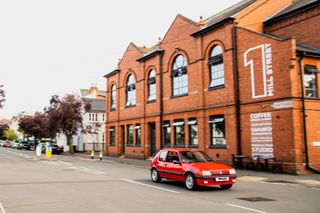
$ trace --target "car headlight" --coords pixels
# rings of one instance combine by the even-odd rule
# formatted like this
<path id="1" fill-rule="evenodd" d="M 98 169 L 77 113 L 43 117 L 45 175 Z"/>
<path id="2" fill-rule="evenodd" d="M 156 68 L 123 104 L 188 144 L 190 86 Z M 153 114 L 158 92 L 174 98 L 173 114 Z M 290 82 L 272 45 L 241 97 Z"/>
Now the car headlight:
<path id="1" fill-rule="evenodd" d="M 201 170 L 201 175 L 204 176 L 211 176 L 211 172 L 207 170 L 203 170 L 202 172 Z"/>
<path id="2" fill-rule="evenodd" d="M 236 170 L 234 169 L 230 169 L 229 172 L 229 174 L 233 175 L 231 174 L 236 174 Z"/>

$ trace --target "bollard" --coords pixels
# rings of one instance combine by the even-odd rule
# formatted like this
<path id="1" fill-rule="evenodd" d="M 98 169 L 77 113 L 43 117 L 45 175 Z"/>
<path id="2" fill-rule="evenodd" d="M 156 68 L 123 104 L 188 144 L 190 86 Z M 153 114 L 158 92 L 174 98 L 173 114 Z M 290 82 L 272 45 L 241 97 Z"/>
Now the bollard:
<path id="1" fill-rule="evenodd" d="M 94 150 L 92 150 L 91 153 L 91 159 L 94 159 Z"/>
<path id="2" fill-rule="evenodd" d="M 99 156 L 100 160 L 102 160 L 103 154 L 101 150 Z"/>

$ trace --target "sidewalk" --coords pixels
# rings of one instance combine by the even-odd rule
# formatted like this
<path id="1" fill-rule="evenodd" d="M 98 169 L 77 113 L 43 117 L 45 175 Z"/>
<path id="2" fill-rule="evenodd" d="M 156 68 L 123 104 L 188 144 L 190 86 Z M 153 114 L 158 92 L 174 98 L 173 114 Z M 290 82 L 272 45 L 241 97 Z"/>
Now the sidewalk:
<path id="1" fill-rule="evenodd" d="M 289 174 L 283 174 L 267 172 L 259 171 L 247 170 L 243 170 L 237 169 L 238 176 L 238 180 L 248 182 L 261 182 L 279 184 L 279 185 L 284 184 L 297 184 L 306 186 L 311 187 L 316 187 L 320 189 L 320 175 L 316 174 L 293 175 Z M 103 156 L 103 161 L 110 161 L 144 167 L 148 169 L 150 164 L 150 160 L 135 159 L 122 157 L 117 157 Z M 84 159 L 91 159 L 90 154 L 77 153 L 74 155 Z M 99 159 L 99 155 L 95 154 L 94 159 Z"/>

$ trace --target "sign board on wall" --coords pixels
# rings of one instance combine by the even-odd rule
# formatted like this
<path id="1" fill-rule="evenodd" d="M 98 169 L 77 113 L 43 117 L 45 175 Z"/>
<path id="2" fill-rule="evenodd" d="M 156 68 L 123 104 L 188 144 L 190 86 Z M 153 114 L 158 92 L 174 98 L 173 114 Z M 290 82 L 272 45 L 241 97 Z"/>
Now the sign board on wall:
<path id="1" fill-rule="evenodd" d="M 275 109 L 288 108 L 292 108 L 293 106 L 293 101 L 280 101 L 278 102 L 274 102 L 272 105 L 273 108 Z"/>
<path id="2" fill-rule="evenodd" d="M 252 156 L 254 159 L 258 155 L 265 157 L 273 157 L 273 143 L 272 122 L 272 113 L 270 112 L 266 112 L 262 113 L 258 113 L 250 114 L 251 136 L 251 146 Z"/>
<path id="3" fill-rule="evenodd" d="M 252 98 L 261 98 L 274 95 L 274 85 L 273 74 L 272 57 L 272 53 L 271 44 L 262 44 L 251 48 L 244 52 L 244 65 L 245 67 L 249 66 L 250 69 L 251 79 Z"/>

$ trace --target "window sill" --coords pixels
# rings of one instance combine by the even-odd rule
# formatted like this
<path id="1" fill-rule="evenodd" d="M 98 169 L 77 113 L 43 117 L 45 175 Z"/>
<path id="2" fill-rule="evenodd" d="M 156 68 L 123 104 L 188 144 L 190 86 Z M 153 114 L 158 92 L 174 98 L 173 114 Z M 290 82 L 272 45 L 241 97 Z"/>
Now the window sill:
<path id="1" fill-rule="evenodd" d="M 170 99 L 173 99 L 183 97 L 188 96 L 188 93 L 184 93 L 186 94 L 175 95 L 170 97 Z"/>
<path id="2" fill-rule="evenodd" d="M 199 146 L 197 145 L 189 145 L 188 148 L 199 148 Z"/>
<path id="3" fill-rule="evenodd" d="M 150 100 L 145 103 L 149 104 L 154 103 L 157 101 L 155 100 Z"/>
<path id="4" fill-rule="evenodd" d="M 110 112 L 116 111 L 116 109 L 110 109 Z"/>
<path id="5" fill-rule="evenodd" d="M 135 105 L 126 105 L 125 108 L 131 108 L 137 106 Z"/>
<path id="6" fill-rule="evenodd" d="M 305 99 L 310 100 L 318 100 L 320 98 L 318 97 L 306 97 L 305 95 Z"/>
<path id="7" fill-rule="evenodd" d="M 174 148 L 186 148 L 186 145 L 173 145 Z"/>
<path id="8" fill-rule="evenodd" d="M 109 144 L 109 147 L 115 147 L 115 144 Z"/>
<path id="9" fill-rule="evenodd" d="M 141 147 L 141 144 L 139 144 L 137 145 L 136 143 L 135 147 Z"/>
<path id="10" fill-rule="evenodd" d="M 208 91 L 212 91 L 213 90 L 225 88 L 225 85 L 217 85 L 219 86 L 210 87 L 209 86 Z"/>
<path id="11" fill-rule="evenodd" d="M 227 146 L 225 145 L 210 145 L 209 148 L 222 149 L 227 149 Z"/>
<path id="12" fill-rule="evenodd" d="M 163 144 L 163 147 L 170 148 L 171 148 L 171 144 Z"/>
<path id="13" fill-rule="evenodd" d="M 134 147 L 134 144 L 126 144 L 126 147 Z"/>

